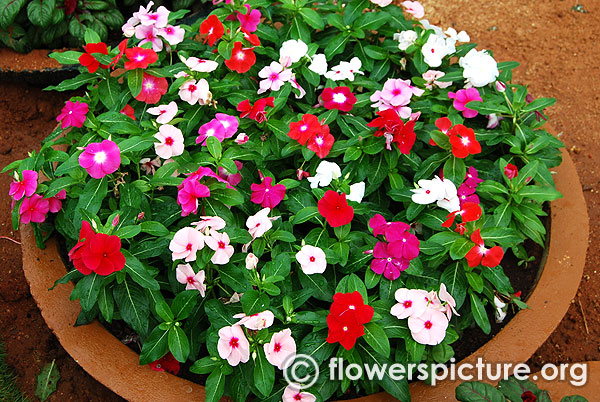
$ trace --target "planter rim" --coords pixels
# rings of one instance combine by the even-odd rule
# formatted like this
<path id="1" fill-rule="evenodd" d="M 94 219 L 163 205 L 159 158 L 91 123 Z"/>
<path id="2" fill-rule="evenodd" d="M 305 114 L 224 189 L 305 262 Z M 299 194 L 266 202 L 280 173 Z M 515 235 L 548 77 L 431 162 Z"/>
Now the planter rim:
<path id="1" fill-rule="evenodd" d="M 64 348 L 80 366 L 96 379 L 117 394 L 131 402 L 162 401 L 205 401 L 205 390 L 203 386 L 164 372 L 157 372 L 138 364 L 139 355 L 123 344 L 96 321 L 84 326 L 73 327 L 80 310 L 79 302 L 68 299 L 74 286 L 70 283 L 48 291 L 55 281 L 64 275 L 65 267 L 57 251 L 55 239 L 49 240 L 45 250 L 37 249 L 31 227 L 25 225 L 22 229 L 23 269 L 33 296 L 49 328 L 53 331 Z M 495 337 L 461 362 L 475 364 L 479 358 L 488 363 L 525 363 L 546 340 L 562 320 L 579 286 L 583 271 L 588 243 L 589 225 L 585 200 L 575 166 L 567 151 L 562 149 L 563 161 L 559 167 L 554 168 L 556 187 L 565 197 L 551 203 L 551 232 L 548 256 L 538 283 L 527 302 L 531 309 L 520 311 Z M 432 387 L 420 382 L 410 384 L 411 397 L 416 401 L 454 401 L 454 389 L 460 382 L 444 381 Z M 354 399 L 355 402 L 395 401 L 393 397 L 384 392 Z"/>

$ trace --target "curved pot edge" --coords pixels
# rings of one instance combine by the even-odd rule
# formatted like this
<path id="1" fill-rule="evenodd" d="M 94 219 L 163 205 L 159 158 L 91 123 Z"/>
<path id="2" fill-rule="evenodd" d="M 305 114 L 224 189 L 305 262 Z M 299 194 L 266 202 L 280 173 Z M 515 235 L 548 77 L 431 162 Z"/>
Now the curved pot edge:
<path id="1" fill-rule="evenodd" d="M 72 284 L 62 285 L 48 293 L 54 281 L 64 275 L 65 269 L 57 252 L 54 240 L 48 241 L 48 250 L 38 250 L 30 227 L 24 227 L 22 235 L 23 249 L 23 268 L 32 293 L 48 326 L 52 329 L 67 352 L 91 375 L 106 386 L 129 401 L 142 402 L 151 400 L 174 401 L 204 400 L 204 387 L 166 373 L 153 372 L 148 366 L 138 366 L 138 355 L 121 343 L 97 322 L 86 326 L 72 327 L 80 310 L 78 302 L 69 300 Z M 577 290 L 583 271 L 588 241 L 589 225 L 585 201 L 578 176 L 573 161 L 563 148 L 563 163 L 556 170 L 556 189 L 569 196 L 551 203 L 552 225 L 549 254 L 542 275 L 528 302 L 530 309 L 519 312 L 500 333 L 462 362 L 475 363 L 479 357 L 491 363 L 504 362 L 521 363 L 527 361 L 549 336 L 563 318 Z M 445 381 L 432 388 L 420 382 L 411 384 L 411 394 L 415 401 L 426 400 L 454 400 L 454 389 L 460 382 Z M 387 394 L 381 393 L 354 400 L 362 402 L 396 400 Z"/>

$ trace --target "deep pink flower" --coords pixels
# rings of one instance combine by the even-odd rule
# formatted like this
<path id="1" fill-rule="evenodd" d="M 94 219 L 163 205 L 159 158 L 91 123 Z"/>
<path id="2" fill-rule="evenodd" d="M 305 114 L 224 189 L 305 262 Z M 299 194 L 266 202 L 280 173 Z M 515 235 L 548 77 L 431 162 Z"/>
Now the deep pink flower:
<path id="1" fill-rule="evenodd" d="M 49 208 L 50 212 L 55 213 L 59 211 L 62 207 L 62 200 L 66 199 L 66 191 L 67 190 L 63 189 L 61 191 L 54 196 L 46 199 L 49 201 Z"/>
<path id="2" fill-rule="evenodd" d="M 245 30 L 250 33 L 256 31 L 259 23 L 260 23 L 261 13 L 258 9 L 251 10 L 250 6 L 246 3 L 247 12 L 246 14 L 242 14 L 239 12 L 236 13 L 237 18 L 241 25 L 241 28 Z"/>
<path id="3" fill-rule="evenodd" d="M 403 222 L 387 222 L 383 216 L 379 214 L 375 214 L 369 221 L 369 226 L 373 231 L 374 236 L 382 235 L 389 236 L 388 233 L 393 236 L 393 233 L 397 232 L 401 233 L 407 231 L 410 227 L 409 225 Z"/>
<path id="4" fill-rule="evenodd" d="M 32 222 L 40 223 L 45 221 L 47 212 L 49 211 L 49 201 L 38 194 L 34 194 L 30 197 L 26 197 L 23 201 L 19 210 L 21 223 L 26 224 Z"/>
<path id="5" fill-rule="evenodd" d="M 448 95 L 449 99 L 454 99 L 453 105 L 456 110 L 462 111 L 465 118 L 472 118 L 477 116 L 478 112 L 475 110 L 467 108 L 466 104 L 472 101 L 483 101 L 477 89 L 475 88 L 469 88 L 467 89 L 462 89 L 456 92 L 449 92 Z"/>
<path id="6" fill-rule="evenodd" d="M 479 183 L 483 182 L 483 179 L 478 178 L 478 170 L 471 166 L 468 170 L 466 174 L 465 180 L 465 184 L 470 187 L 476 188 Z"/>
<path id="7" fill-rule="evenodd" d="M 387 250 L 394 256 L 398 258 L 403 258 L 409 260 L 416 258 L 419 254 L 420 250 L 420 242 L 416 236 L 408 231 L 390 230 L 386 230 L 386 239 L 389 243 Z"/>
<path id="8" fill-rule="evenodd" d="M 182 216 L 186 216 L 192 213 L 197 213 L 198 205 L 198 198 L 209 197 L 210 195 L 210 191 L 208 187 L 196 180 L 191 180 L 188 176 L 178 188 L 177 203 L 182 206 Z"/>
<path id="9" fill-rule="evenodd" d="M 460 202 L 461 208 L 465 202 L 469 202 L 479 204 L 480 202 L 479 197 L 475 193 L 476 189 L 473 187 L 469 187 L 465 182 L 458 187 L 457 194 Z"/>
<path id="10" fill-rule="evenodd" d="M 509 179 L 512 179 L 518 176 L 518 169 L 515 165 L 508 163 L 505 168 L 504 171 L 505 176 Z"/>
<path id="11" fill-rule="evenodd" d="M 20 181 L 14 180 L 10 185 L 9 194 L 16 202 L 25 196 L 28 197 L 32 196 L 35 192 L 37 188 L 37 184 L 38 174 L 36 171 L 28 170 L 23 170 L 22 175 L 23 179 Z"/>
<path id="12" fill-rule="evenodd" d="M 206 142 L 208 137 L 213 137 L 217 138 L 221 143 L 225 137 L 225 129 L 223 125 L 220 121 L 216 119 L 212 119 L 211 121 L 202 125 L 198 131 L 198 136 L 196 139 L 196 144 L 201 144 L 202 146 L 206 146 Z"/>
<path id="13" fill-rule="evenodd" d="M 81 128 L 86 120 L 86 115 L 89 111 L 89 107 L 86 103 L 77 101 L 76 102 L 72 102 L 68 100 L 58 116 L 57 115 L 56 121 L 61 122 L 61 128 L 64 129 L 71 126 Z"/>
<path id="14" fill-rule="evenodd" d="M 107 175 L 115 172 L 119 167 L 121 160 L 120 151 L 116 143 L 110 140 L 104 140 L 100 143 L 90 143 L 80 155 L 79 158 L 79 163 L 88 173 L 92 177 L 96 179 L 100 179 Z"/>
<path id="15" fill-rule="evenodd" d="M 349 87 L 336 87 L 334 88 L 325 88 L 322 93 L 321 97 L 324 103 L 325 109 L 337 109 L 344 112 L 348 112 L 352 110 L 353 107 L 357 100 L 354 94 L 351 92 Z"/>
<path id="16" fill-rule="evenodd" d="M 226 180 L 230 185 L 234 186 L 238 185 L 241 181 L 241 174 L 239 171 L 242 169 L 243 165 L 242 163 L 238 161 L 234 161 L 235 164 L 238 170 L 238 173 L 233 174 L 228 172 L 227 170 L 221 167 L 219 167 L 218 171 L 221 178 Z"/>
<path id="17" fill-rule="evenodd" d="M 375 246 L 373 252 L 374 259 L 372 261 L 370 266 L 373 272 L 377 274 L 383 274 L 388 280 L 395 280 L 400 276 L 401 272 L 406 270 L 409 266 L 409 260 L 402 258 L 398 258 L 391 253 L 389 249 L 389 244 L 382 242 L 378 242 Z"/>
<path id="18" fill-rule="evenodd" d="M 141 91 L 139 95 L 135 97 L 136 100 L 150 104 L 155 104 L 160 101 L 161 96 L 165 94 L 168 88 L 168 83 L 165 77 L 156 77 L 151 75 L 144 72 L 142 80 L 142 87 Z"/>
<path id="19" fill-rule="evenodd" d="M 224 131 L 224 138 L 230 138 L 234 136 L 237 132 L 239 126 L 239 122 L 237 117 L 228 115 L 223 113 L 216 113 L 215 118 L 223 125 Z"/>
<path id="20" fill-rule="evenodd" d="M 285 196 L 286 187 L 282 184 L 272 185 L 273 179 L 268 176 L 263 179 L 261 184 L 252 183 L 251 188 L 252 192 L 251 197 L 251 201 L 262 206 L 264 208 L 268 208 L 273 209 L 282 201 Z"/>

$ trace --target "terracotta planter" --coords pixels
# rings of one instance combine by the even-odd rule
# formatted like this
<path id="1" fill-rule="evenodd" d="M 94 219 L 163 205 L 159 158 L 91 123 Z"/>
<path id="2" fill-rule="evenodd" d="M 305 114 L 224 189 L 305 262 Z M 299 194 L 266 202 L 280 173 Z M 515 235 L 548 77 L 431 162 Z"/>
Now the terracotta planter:
<path id="1" fill-rule="evenodd" d="M 31 229 L 25 226 L 22 233 L 23 251 L 23 267 L 33 295 L 48 326 L 52 329 L 67 352 L 92 376 L 119 395 L 132 402 L 163 401 L 204 401 L 205 392 L 204 387 L 166 373 L 153 372 L 148 366 L 138 366 L 138 356 L 114 337 L 97 322 L 84 326 L 72 327 L 80 310 L 79 303 L 69 301 L 72 284 L 58 286 L 52 291 L 47 291 L 66 271 L 57 250 L 54 240 L 49 241 L 47 250 L 40 250 L 36 247 Z M 575 167 L 567 152 L 563 151 L 564 160 L 555 177 L 557 189 L 566 197 L 551 203 L 552 225 L 549 253 L 545 266 L 537 286 L 528 301 L 530 309 L 519 312 L 498 335 L 462 362 L 476 363 L 478 356 L 491 363 L 519 363 L 527 361 L 549 336 L 564 316 L 577 290 L 583 271 L 588 241 L 588 220 L 585 201 Z M 411 393 L 414 401 L 435 401 L 454 400 L 454 388 L 459 384 L 447 381 L 432 388 L 420 382 L 411 384 Z M 394 401 L 393 396 L 383 393 L 357 399 L 354 401 Z"/>
<path id="2" fill-rule="evenodd" d="M 68 78 L 73 78 L 78 72 L 78 66 L 64 66 L 48 56 L 54 50 L 42 49 L 36 49 L 26 54 L 19 53 L 7 48 L 0 48 L 0 78 L 4 81 L 24 81 L 31 85 L 44 87 L 57 84 Z"/>

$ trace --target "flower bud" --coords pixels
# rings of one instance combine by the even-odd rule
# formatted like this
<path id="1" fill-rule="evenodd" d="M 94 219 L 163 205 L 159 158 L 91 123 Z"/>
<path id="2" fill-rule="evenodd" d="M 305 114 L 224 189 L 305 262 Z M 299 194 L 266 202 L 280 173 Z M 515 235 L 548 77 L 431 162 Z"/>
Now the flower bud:
<path id="1" fill-rule="evenodd" d="M 250 270 L 256 269 L 259 259 L 253 253 L 249 253 L 246 257 L 245 261 L 246 267 L 249 271 Z"/>
<path id="2" fill-rule="evenodd" d="M 145 214 L 145 212 L 140 212 L 137 216 L 137 220 L 140 221 L 144 218 Z"/>
<path id="3" fill-rule="evenodd" d="M 496 81 L 495 84 L 496 90 L 501 93 L 504 93 L 506 89 L 506 85 L 500 81 Z"/>
<path id="4" fill-rule="evenodd" d="M 246 143 L 249 139 L 248 135 L 245 133 L 241 133 L 236 137 L 235 142 L 236 144 L 241 145 Z"/>
<path id="5" fill-rule="evenodd" d="M 510 164 L 507 164 L 504 170 L 504 172 L 505 176 L 509 179 L 512 179 L 518 176 L 518 169 L 515 165 L 508 163 Z"/>
<path id="6" fill-rule="evenodd" d="M 112 226 L 114 227 L 118 226 L 119 222 L 119 214 L 117 214 L 114 218 L 112 222 Z"/>

